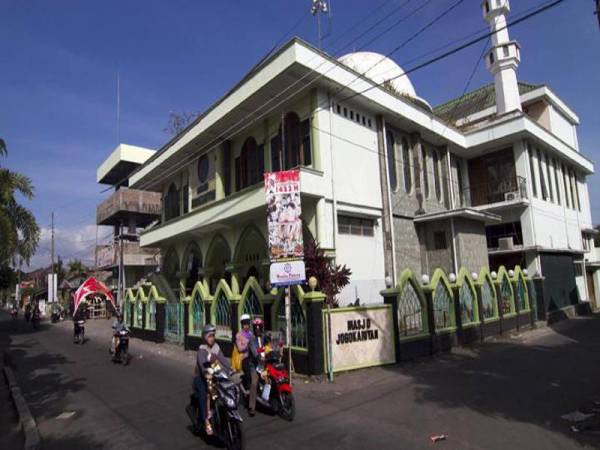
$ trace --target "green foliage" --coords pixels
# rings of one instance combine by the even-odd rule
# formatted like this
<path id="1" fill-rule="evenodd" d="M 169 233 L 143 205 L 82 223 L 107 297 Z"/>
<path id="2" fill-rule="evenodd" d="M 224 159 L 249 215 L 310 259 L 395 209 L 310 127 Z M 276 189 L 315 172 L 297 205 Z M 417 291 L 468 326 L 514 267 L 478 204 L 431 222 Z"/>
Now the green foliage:
<path id="1" fill-rule="evenodd" d="M 28 263 L 35 252 L 39 241 L 40 231 L 36 221 L 32 213 L 17 202 L 16 195 L 21 193 L 28 201 L 34 197 L 34 188 L 30 179 L 25 175 L 0 167 L 0 237 L 0 264 L 5 265 L 12 261 L 14 263 L 18 258 Z M 7 149 L 5 141 L 0 138 L 0 156 L 7 157 Z"/>
<path id="2" fill-rule="evenodd" d="M 327 302 L 332 306 L 337 306 L 337 301 L 336 297 L 346 285 L 350 283 L 351 270 L 344 265 L 332 265 L 330 259 L 326 256 L 324 251 L 316 241 L 312 238 L 304 242 L 304 258 L 306 269 L 306 274 L 307 280 L 312 276 L 316 277 L 318 284 L 318 289 L 326 295 Z"/>

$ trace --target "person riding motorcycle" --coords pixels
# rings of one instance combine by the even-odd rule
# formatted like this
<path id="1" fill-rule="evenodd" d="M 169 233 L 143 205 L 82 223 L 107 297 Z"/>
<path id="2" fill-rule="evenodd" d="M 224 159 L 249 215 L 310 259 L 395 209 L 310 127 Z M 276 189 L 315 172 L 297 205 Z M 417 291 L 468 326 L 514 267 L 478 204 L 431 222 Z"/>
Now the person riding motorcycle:
<path id="1" fill-rule="evenodd" d="M 207 379 L 206 381 L 207 370 L 206 363 L 212 363 L 217 361 L 226 372 L 231 372 L 231 366 L 215 340 L 216 328 L 213 324 L 206 324 L 202 331 L 202 336 L 205 343 L 199 346 L 197 353 L 194 373 L 193 386 L 198 399 L 199 405 L 198 430 L 203 428 L 208 436 L 212 436 L 214 433 L 210 421 L 209 413 L 210 401 L 207 392 Z"/>
<path id="2" fill-rule="evenodd" d="M 248 407 L 250 417 L 255 415 L 257 391 L 259 378 L 257 368 L 264 366 L 264 358 L 269 344 L 268 339 L 264 334 L 264 321 L 260 318 L 255 318 L 252 322 L 253 334 L 248 345 L 248 356 L 242 361 L 243 370 L 246 382 L 250 381 L 249 392 L 249 403 Z"/>
<path id="3" fill-rule="evenodd" d="M 123 322 L 123 317 L 119 310 L 117 309 L 116 318 L 113 322 L 112 327 L 113 332 L 112 341 L 111 353 L 116 354 L 117 347 L 119 343 L 119 333 L 124 330 L 128 330 L 127 325 Z"/>

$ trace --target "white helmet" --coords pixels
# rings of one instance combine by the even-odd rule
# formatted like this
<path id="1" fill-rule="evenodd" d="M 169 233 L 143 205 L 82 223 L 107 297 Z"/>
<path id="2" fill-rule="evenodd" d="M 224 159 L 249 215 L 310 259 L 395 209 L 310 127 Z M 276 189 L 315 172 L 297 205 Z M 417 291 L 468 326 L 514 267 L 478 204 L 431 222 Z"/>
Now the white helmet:
<path id="1" fill-rule="evenodd" d="M 249 314 L 242 314 L 242 316 L 240 318 L 240 322 L 243 323 L 245 321 L 251 322 L 251 318 Z"/>

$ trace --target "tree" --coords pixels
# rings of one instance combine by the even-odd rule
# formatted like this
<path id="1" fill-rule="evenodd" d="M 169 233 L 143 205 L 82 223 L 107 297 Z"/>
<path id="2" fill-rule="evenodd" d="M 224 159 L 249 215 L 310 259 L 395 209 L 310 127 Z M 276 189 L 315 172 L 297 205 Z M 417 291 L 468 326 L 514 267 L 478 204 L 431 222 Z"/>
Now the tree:
<path id="1" fill-rule="evenodd" d="M 172 111 L 170 111 L 167 127 L 163 129 L 164 132 L 173 136 L 174 136 L 180 133 L 192 122 L 198 117 L 198 114 L 194 113 L 183 112 L 179 113 Z"/>
<path id="2" fill-rule="evenodd" d="M 36 251 L 40 235 L 39 227 L 32 213 L 17 202 L 16 195 L 21 193 L 28 201 L 34 197 L 34 188 L 30 179 L 24 175 L 0 166 L 0 237 L 0 265 L 5 265 L 21 257 L 27 264 Z M 7 157 L 8 151 L 5 141 L 0 138 L 0 157 Z"/>
<path id="3" fill-rule="evenodd" d="M 332 265 L 330 259 L 326 256 L 324 251 L 314 239 L 311 238 L 304 243 L 304 258 L 306 269 L 306 276 L 308 280 L 312 275 L 317 279 L 318 285 L 318 289 L 326 295 L 326 300 L 331 307 L 338 307 L 337 296 L 345 286 L 349 284 L 352 273 L 350 269 L 345 265 Z"/>
<path id="4" fill-rule="evenodd" d="M 73 259 L 75 260 L 70 261 L 68 267 L 68 271 L 70 276 L 75 276 L 75 277 L 84 275 L 88 272 L 88 268 L 84 265 L 82 261 L 77 259 Z"/>

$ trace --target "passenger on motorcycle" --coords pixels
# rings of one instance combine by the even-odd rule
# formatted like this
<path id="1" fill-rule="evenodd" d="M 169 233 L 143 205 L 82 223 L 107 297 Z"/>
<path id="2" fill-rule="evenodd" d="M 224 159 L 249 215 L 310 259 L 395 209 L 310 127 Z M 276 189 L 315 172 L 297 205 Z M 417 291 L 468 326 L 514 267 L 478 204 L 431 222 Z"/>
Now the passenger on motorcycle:
<path id="1" fill-rule="evenodd" d="M 264 334 L 264 324 L 263 320 L 259 318 L 255 318 L 252 322 L 253 334 L 248 345 L 248 356 L 243 360 L 242 365 L 246 382 L 250 381 L 249 392 L 249 415 L 254 416 L 255 414 L 257 391 L 259 376 L 257 368 L 264 366 L 264 359 L 266 351 L 265 347 L 269 344 L 268 339 Z"/>
<path id="2" fill-rule="evenodd" d="M 216 326 L 208 324 L 203 327 L 202 336 L 205 343 L 200 345 L 197 353 L 193 384 L 194 389 L 196 392 L 199 403 L 198 429 L 204 428 L 207 435 L 212 436 L 214 432 L 210 423 L 208 414 L 209 410 L 209 399 L 207 395 L 206 367 L 206 363 L 218 362 L 224 370 L 231 372 L 231 366 L 215 340 Z"/>
<path id="3" fill-rule="evenodd" d="M 243 371 L 243 362 L 248 356 L 248 349 L 250 341 L 252 337 L 251 324 L 251 319 L 249 314 L 243 314 L 240 319 L 241 328 L 236 335 L 235 347 L 232 356 L 232 368 L 236 371 Z"/>

